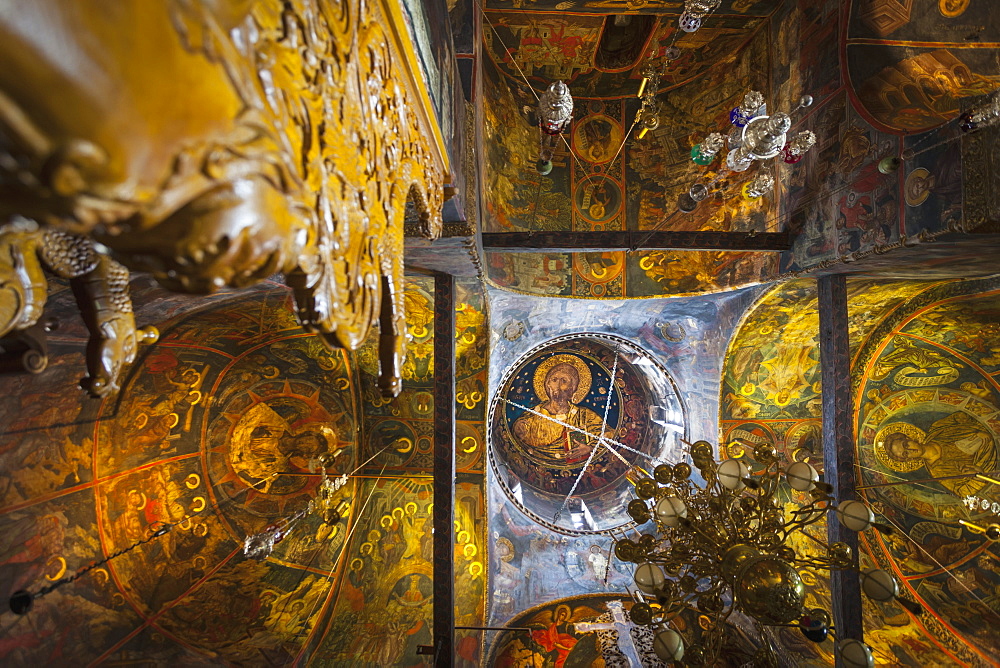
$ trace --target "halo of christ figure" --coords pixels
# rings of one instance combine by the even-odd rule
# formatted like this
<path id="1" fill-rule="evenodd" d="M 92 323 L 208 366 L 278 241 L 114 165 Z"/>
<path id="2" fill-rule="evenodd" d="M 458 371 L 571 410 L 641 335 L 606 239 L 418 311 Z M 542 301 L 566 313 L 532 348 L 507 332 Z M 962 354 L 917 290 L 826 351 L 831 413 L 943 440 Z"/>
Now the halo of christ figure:
<path id="1" fill-rule="evenodd" d="M 607 429 L 601 416 L 580 403 L 591 390 L 591 373 L 581 358 L 571 355 L 561 354 L 552 356 L 540 364 L 534 375 L 534 387 L 540 402 L 513 422 L 513 433 L 521 443 L 527 456 L 542 466 L 561 468 L 576 467 L 585 462 L 602 437 L 614 438 L 614 429 Z"/>

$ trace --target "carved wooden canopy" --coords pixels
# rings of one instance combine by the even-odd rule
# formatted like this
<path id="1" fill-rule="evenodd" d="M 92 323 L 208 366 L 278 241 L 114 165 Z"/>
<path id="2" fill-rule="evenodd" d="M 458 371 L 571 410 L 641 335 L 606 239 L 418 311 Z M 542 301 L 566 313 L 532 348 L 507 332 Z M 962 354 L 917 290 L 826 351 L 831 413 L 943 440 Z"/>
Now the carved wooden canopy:
<path id="1" fill-rule="evenodd" d="M 248 285 L 281 271 L 294 291 L 301 324 L 334 345 L 357 347 L 380 317 L 383 337 L 383 389 L 392 392 L 403 349 L 403 218 L 407 199 L 416 207 L 428 236 L 437 237 L 448 158 L 404 19 L 396 0 L 114 0 L 37 0 L 30 3 L 0 0 L 0 191 L 0 238 L 5 253 L 23 260 L 0 263 L 0 335 L 23 329 L 37 322 L 37 308 L 26 311 L 24 295 L 38 294 L 43 268 L 52 269 L 44 254 L 25 246 L 24 236 L 55 229 L 79 237 L 80 253 L 104 247 L 128 269 L 147 271 L 170 290 L 197 293 Z M 104 359 L 89 359 L 91 379 L 101 375 L 109 391 L 134 339 L 134 321 L 119 308 L 111 336 L 95 332 Z M 84 311 L 97 311 L 97 331 L 110 307 L 91 295 L 80 300 Z M 73 281 L 104 281 L 83 265 L 65 275 Z M 122 295 L 123 286 L 97 286 L 97 298 Z"/>

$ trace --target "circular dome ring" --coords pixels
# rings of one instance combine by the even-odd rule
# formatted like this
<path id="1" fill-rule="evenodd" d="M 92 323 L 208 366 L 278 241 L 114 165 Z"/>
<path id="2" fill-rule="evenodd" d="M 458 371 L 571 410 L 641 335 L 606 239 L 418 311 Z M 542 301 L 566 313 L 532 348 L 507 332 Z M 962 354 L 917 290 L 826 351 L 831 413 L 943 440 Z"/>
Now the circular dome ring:
<path id="1" fill-rule="evenodd" d="M 513 504 L 538 523 L 556 531 L 573 535 L 603 533 L 634 522 L 625 511 L 633 487 L 624 475 L 635 465 L 654 466 L 670 459 L 683 460 L 681 441 L 686 433 L 684 408 L 672 379 L 660 363 L 636 344 L 608 334 L 583 333 L 555 338 L 537 345 L 509 367 L 495 387 L 488 418 L 488 453 L 495 477 Z"/>

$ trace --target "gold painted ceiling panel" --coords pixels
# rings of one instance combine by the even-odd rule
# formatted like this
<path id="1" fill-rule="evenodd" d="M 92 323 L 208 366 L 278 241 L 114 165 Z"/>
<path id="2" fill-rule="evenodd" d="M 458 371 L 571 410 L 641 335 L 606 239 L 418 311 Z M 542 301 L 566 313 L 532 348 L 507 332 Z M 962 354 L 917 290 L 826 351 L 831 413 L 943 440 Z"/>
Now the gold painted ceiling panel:
<path id="1" fill-rule="evenodd" d="M 0 663 L 32 666 L 57 660 L 68 647 L 80 661 L 140 661 L 166 665 L 289 665 L 297 659 L 320 664 L 366 661 L 379 666 L 414 665 L 418 644 L 430 644 L 430 426 L 433 316 L 432 281 L 420 278 L 407 282 L 408 328 L 416 341 L 406 362 L 403 392 L 394 400 L 381 399 L 368 344 L 358 352 L 332 351 L 296 324 L 289 293 L 272 287 L 218 298 L 201 311 L 165 319 L 161 341 L 143 350 L 117 398 L 98 402 L 78 395 L 69 381 L 80 353 L 55 356 L 50 374 L 0 378 L 0 527 L 7 538 L 0 547 L 0 576 L 10 591 L 40 587 L 140 541 L 149 541 L 36 601 L 29 617 L 13 619 L 0 649 Z M 483 476 L 483 428 L 487 354 L 485 297 L 476 281 L 458 284 L 458 433 L 455 548 L 459 624 L 482 625 L 487 557 Z M 305 515 L 262 563 L 243 556 L 243 538 L 300 511 L 315 496 L 322 477 L 315 460 L 326 455 L 328 476 L 355 473 L 335 496 L 352 504 L 346 519 L 329 524 L 315 513 Z M 166 316 L 178 301 L 137 284 L 148 308 Z M 476 665 L 481 649 L 478 633 L 459 636 L 457 648 L 467 665 Z M 58 345 L 80 350 L 85 332 L 68 318 Z M 171 524 L 166 535 L 149 540 L 152 531 Z"/>
<path id="2" fill-rule="evenodd" d="M 1000 458 L 1000 343 L 996 341 L 999 307 L 996 278 L 969 282 L 881 282 L 859 279 L 848 281 L 850 330 L 854 358 L 852 374 L 860 485 L 913 482 L 866 489 L 862 494 L 881 520 L 896 529 L 889 537 L 871 531 L 861 536 L 862 566 L 888 568 L 900 578 L 907 595 L 921 603 L 926 612 L 918 619 L 896 604 L 864 602 L 866 640 L 876 649 L 876 662 L 928 665 L 992 665 L 997 648 L 990 629 L 1000 614 L 993 592 L 1000 585 L 993 543 L 961 526 L 957 520 L 996 522 L 993 504 L 1000 510 L 998 486 L 975 479 L 971 474 L 996 472 Z M 818 328 L 814 282 L 798 281 L 771 290 L 748 315 L 730 345 L 723 376 L 721 433 L 731 456 L 742 456 L 744 448 L 733 443 L 773 442 L 787 460 L 808 458 L 815 464 L 822 461 L 821 393 L 816 335 Z M 805 642 L 795 633 L 782 629 L 775 633 L 785 649 L 802 658 L 800 665 L 826 665 L 832 659 L 825 646 Z M 810 588 L 808 605 L 829 605 L 829 585 L 823 573 L 803 573 Z M 780 391 L 766 394 L 757 388 L 774 384 Z M 775 376 L 775 368 L 793 372 Z M 818 524 L 813 535 L 826 534 Z"/>

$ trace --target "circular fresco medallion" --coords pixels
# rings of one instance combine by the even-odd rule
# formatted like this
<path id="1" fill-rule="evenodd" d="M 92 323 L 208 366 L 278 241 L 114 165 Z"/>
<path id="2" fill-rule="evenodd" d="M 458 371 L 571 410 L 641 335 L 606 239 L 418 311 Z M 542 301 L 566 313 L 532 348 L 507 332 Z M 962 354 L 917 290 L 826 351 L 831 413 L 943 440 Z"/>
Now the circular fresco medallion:
<path id="1" fill-rule="evenodd" d="M 225 507 L 225 517 L 237 535 L 257 532 L 262 522 L 270 521 L 304 505 L 317 493 L 323 467 L 331 477 L 352 470 L 356 461 L 354 388 L 351 371 L 342 355 L 326 353 L 308 338 L 290 338 L 264 345 L 253 354 L 242 357 L 222 372 L 205 416 L 204 449 L 207 478 L 214 487 L 214 497 Z M 269 363 L 280 369 L 281 379 L 264 375 Z"/>
<path id="2" fill-rule="evenodd" d="M 147 545 L 109 562 L 103 575 L 110 588 L 121 582 L 116 599 L 146 614 L 190 594 L 191 609 L 205 609 L 190 584 L 218 567 L 245 538 L 303 510 L 318 493 L 324 466 L 330 479 L 356 468 L 356 388 L 348 354 L 342 350 L 330 352 L 319 339 L 285 327 L 295 322 L 283 292 L 270 301 L 233 301 L 165 327 L 161 341 L 143 349 L 118 397 L 115 409 L 102 418 L 95 435 L 96 471 L 102 482 L 95 489 L 99 534 L 105 554 L 113 554 L 147 538 L 165 524 L 173 528 Z M 302 606 L 303 592 L 292 592 L 298 579 L 283 581 L 291 566 L 327 572 L 340 562 L 350 520 L 327 524 L 321 513 L 309 513 L 296 522 L 289 537 L 275 546 L 273 563 L 254 565 L 254 577 L 279 591 L 290 605 Z M 175 631 L 183 641 L 201 649 L 218 644 L 195 625 L 181 624 Z M 229 581 L 224 569 L 213 578 L 226 591 L 246 585 L 245 576 L 237 572 Z M 352 478 L 335 492 L 335 501 L 357 498 L 356 482 Z M 254 319 L 245 319 L 250 303 Z M 242 325 L 256 338 L 248 340 Z"/>
<path id="3" fill-rule="evenodd" d="M 938 0 L 939 11 L 944 17 L 951 18 L 955 18 L 962 15 L 968 8 L 971 0 Z"/>
<path id="4" fill-rule="evenodd" d="M 588 177 L 580 180 L 576 187 L 574 200 L 576 209 L 580 215 L 592 222 L 599 223 L 609 220 L 619 212 L 623 201 L 621 186 L 613 180 L 603 175 L 592 174 Z"/>
<path id="5" fill-rule="evenodd" d="M 238 478 L 240 486 L 251 488 L 263 495 L 282 496 L 301 493 L 317 483 L 312 477 L 305 475 L 289 475 L 289 471 L 307 474 L 314 463 L 344 448 L 344 434 L 350 437 L 352 433 L 344 418 L 345 406 L 322 401 L 316 387 L 302 383 L 272 381 L 255 385 L 250 392 L 233 397 L 224 407 L 210 428 L 211 435 L 227 445 L 224 456 L 232 478 Z M 247 509 L 252 511 L 253 503 Z"/>
<path id="6" fill-rule="evenodd" d="M 574 153 L 586 161 L 596 164 L 606 163 L 613 159 L 621 145 L 624 132 L 620 123 L 605 114 L 591 114 L 573 125 L 572 140 Z"/>
<path id="7" fill-rule="evenodd" d="M 928 199 L 931 189 L 935 186 L 936 179 L 926 168 L 920 167 L 910 172 L 906 179 L 904 189 L 904 194 L 907 205 L 912 207 L 916 207 L 922 204 Z"/>
<path id="8" fill-rule="evenodd" d="M 537 347 L 512 366 L 502 380 L 490 406 L 489 429 L 490 460 L 502 486 L 515 504 L 536 520 L 558 530 L 585 532 L 602 531 L 630 522 L 623 505 L 631 496 L 631 483 L 624 477 L 634 464 L 647 468 L 680 452 L 685 429 L 682 406 L 673 383 L 666 371 L 643 351 L 627 341 L 606 335 L 591 334 L 562 337 Z"/>

